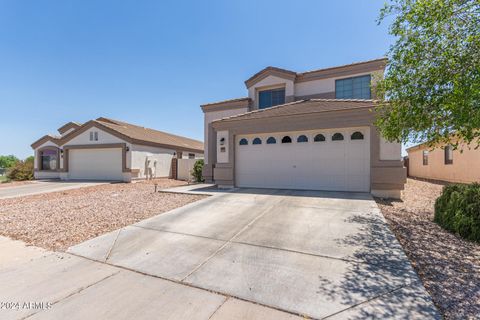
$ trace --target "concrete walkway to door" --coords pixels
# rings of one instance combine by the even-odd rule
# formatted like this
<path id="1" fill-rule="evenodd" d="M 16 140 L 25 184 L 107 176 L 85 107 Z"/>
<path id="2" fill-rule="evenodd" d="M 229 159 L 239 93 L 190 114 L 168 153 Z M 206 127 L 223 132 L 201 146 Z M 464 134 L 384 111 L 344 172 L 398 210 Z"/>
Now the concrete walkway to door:
<path id="1" fill-rule="evenodd" d="M 69 252 L 87 258 L 188 286 L 247 301 L 296 315 L 304 315 L 314 318 L 387 317 L 406 318 L 438 318 L 438 313 L 398 242 L 389 229 L 376 204 L 369 194 L 357 193 L 245 189 L 224 192 L 212 189 L 207 191 L 214 196 L 141 222 L 70 248 Z M 193 192 L 182 186 L 179 192 Z"/>

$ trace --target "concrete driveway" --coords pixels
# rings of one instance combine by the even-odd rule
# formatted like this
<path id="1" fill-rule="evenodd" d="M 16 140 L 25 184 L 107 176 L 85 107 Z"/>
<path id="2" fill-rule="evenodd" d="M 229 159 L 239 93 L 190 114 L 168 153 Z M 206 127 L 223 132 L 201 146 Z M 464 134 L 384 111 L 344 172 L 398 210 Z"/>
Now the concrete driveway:
<path id="1" fill-rule="evenodd" d="M 200 305 L 184 306 L 183 310 L 190 312 L 198 309 L 197 318 L 202 318 L 204 314 L 199 310 L 208 310 L 206 318 L 212 317 L 228 319 L 254 308 L 245 318 L 279 318 L 279 310 L 285 318 L 307 316 L 313 318 L 423 318 L 439 318 L 437 311 L 395 237 L 389 229 L 376 204 L 369 194 L 275 190 L 240 189 L 232 192 L 213 192 L 213 196 L 77 245 L 69 249 L 69 253 L 137 274 L 149 276 L 204 293 L 205 299 Z M 59 302 L 57 310 L 51 309 L 52 317 L 75 313 L 80 318 L 91 314 L 83 313 L 80 300 L 71 299 L 66 303 Z M 108 282 L 113 282 L 111 289 L 131 293 L 131 298 L 122 297 L 126 302 L 139 299 L 134 279 L 116 279 L 114 275 Z M 106 282 L 97 292 L 91 287 L 88 295 L 81 298 L 93 302 L 110 293 Z M 212 297 L 206 298 L 206 293 L 225 298 L 222 303 Z M 177 191 L 190 191 L 184 187 Z"/>
<path id="2" fill-rule="evenodd" d="M 97 185 L 106 183 L 104 182 L 80 181 L 71 182 L 67 182 L 56 180 L 50 181 L 34 181 L 28 184 L 13 186 L 2 185 L 0 189 L 0 199 L 12 198 L 31 195 L 67 190 Z"/>

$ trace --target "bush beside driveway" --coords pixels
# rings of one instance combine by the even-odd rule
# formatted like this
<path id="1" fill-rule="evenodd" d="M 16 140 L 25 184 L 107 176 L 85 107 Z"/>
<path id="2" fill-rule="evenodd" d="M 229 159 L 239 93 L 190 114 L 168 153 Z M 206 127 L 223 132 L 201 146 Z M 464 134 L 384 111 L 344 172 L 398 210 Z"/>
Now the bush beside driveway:
<path id="1" fill-rule="evenodd" d="M 389 201 L 376 199 L 392 230 L 395 234 L 431 296 L 439 309 L 447 319 L 476 318 L 480 315 L 480 244 L 467 241 L 443 229 L 433 221 L 435 200 L 442 192 L 443 184 L 410 179 L 408 179 L 403 196 L 403 201 Z"/>
<path id="2" fill-rule="evenodd" d="M 63 250 L 73 245 L 142 220 L 204 198 L 204 196 L 166 193 L 154 193 L 153 181 L 128 184 L 109 184 L 51 193 L 0 200 L 0 235 L 23 241 L 29 244 L 52 250 Z M 167 179 L 160 179 L 155 181 L 159 189 L 186 184 L 184 182 Z"/>

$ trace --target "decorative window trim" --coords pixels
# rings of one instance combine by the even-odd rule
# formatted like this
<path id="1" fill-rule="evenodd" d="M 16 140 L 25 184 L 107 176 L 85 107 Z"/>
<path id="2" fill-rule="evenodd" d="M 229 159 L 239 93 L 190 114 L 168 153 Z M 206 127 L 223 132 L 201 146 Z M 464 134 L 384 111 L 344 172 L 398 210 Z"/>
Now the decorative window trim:
<path id="1" fill-rule="evenodd" d="M 273 137 L 269 137 L 267 140 L 266 144 L 276 144 L 277 142 L 276 143 L 276 138 Z"/>
<path id="2" fill-rule="evenodd" d="M 297 143 L 305 143 L 309 141 L 308 137 L 305 135 L 301 135 L 297 137 Z"/>
<path id="3" fill-rule="evenodd" d="M 325 135 L 324 135 L 320 133 L 316 135 L 315 134 L 314 141 L 315 142 L 325 142 L 326 140 L 326 139 Z"/>
<path id="4" fill-rule="evenodd" d="M 332 141 L 344 141 L 344 135 L 342 133 L 336 132 L 338 133 L 334 133 L 331 138 Z"/>
<path id="5" fill-rule="evenodd" d="M 261 138 L 257 137 L 253 139 L 252 144 L 253 145 L 261 145 L 262 143 L 262 142 Z"/>
<path id="6" fill-rule="evenodd" d="M 291 137 L 287 135 L 288 136 L 284 136 L 281 141 L 282 144 L 292 143 L 292 141 Z"/>
<path id="7" fill-rule="evenodd" d="M 364 140 L 364 135 L 363 133 L 359 131 L 356 131 L 352 133 L 350 137 L 351 140 Z"/>

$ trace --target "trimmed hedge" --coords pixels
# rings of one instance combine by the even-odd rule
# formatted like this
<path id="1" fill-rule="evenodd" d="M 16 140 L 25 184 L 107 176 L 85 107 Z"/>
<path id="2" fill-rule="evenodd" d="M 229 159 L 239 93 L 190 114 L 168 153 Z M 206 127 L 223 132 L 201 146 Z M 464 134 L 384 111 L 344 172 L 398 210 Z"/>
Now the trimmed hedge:
<path id="1" fill-rule="evenodd" d="M 472 184 L 454 184 L 445 186 L 441 196 L 436 200 L 434 221 L 445 229 L 455 233 L 468 240 L 480 242 L 480 184 L 474 183 Z"/>

